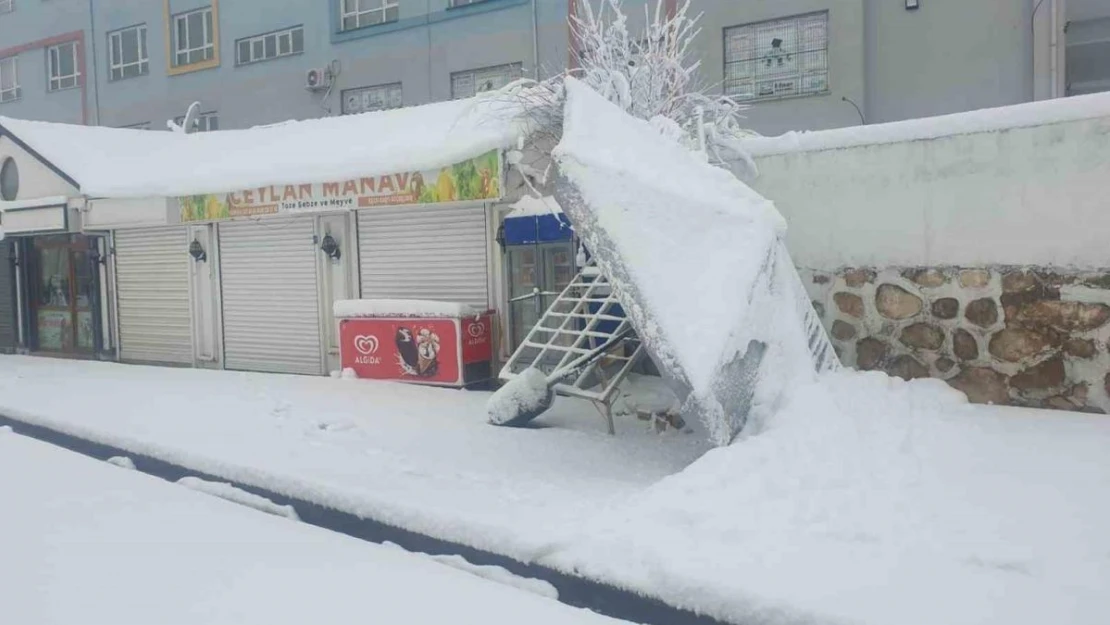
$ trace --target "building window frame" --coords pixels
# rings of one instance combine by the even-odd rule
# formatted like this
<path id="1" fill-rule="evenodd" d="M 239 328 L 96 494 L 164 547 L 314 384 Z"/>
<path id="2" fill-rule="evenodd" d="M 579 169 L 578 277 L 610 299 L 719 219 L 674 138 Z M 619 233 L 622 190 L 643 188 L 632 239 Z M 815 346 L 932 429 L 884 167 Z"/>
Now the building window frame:
<path id="1" fill-rule="evenodd" d="M 22 94 L 21 87 L 19 83 L 19 69 L 18 56 L 8 56 L 10 57 L 0 58 L 0 103 L 4 103 L 16 101 L 20 99 Z"/>
<path id="2" fill-rule="evenodd" d="M 347 32 L 395 22 L 399 20 L 399 0 L 338 0 L 339 18 L 339 32 Z M 370 6 L 372 2 L 378 6 Z"/>
<path id="3" fill-rule="evenodd" d="M 304 53 L 304 25 L 298 25 L 269 32 L 242 38 L 236 40 L 236 65 L 248 65 L 290 56 L 298 55 Z"/>
<path id="4" fill-rule="evenodd" d="M 109 81 L 115 81 L 144 76 L 149 73 L 149 62 L 148 29 L 145 23 L 121 28 L 108 32 Z M 125 35 L 133 31 L 135 35 L 135 60 L 131 61 L 125 60 L 124 41 Z"/>
<path id="5" fill-rule="evenodd" d="M 396 82 L 351 88 L 343 90 L 340 95 L 341 109 L 341 114 L 346 115 L 395 109 L 403 107 L 403 87 L 401 82 Z M 352 98 L 360 98 L 357 106 L 352 105 Z M 375 102 L 382 103 L 379 107 Z"/>
<path id="6" fill-rule="evenodd" d="M 45 49 L 47 68 L 47 92 L 52 92 L 72 89 L 80 86 L 81 79 L 80 58 L 77 41 L 69 41 L 50 46 Z M 63 71 L 67 55 L 70 65 L 69 72 Z"/>
<path id="7" fill-rule="evenodd" d="M 213 110 L 197 114 L 194 120 L 194 127 L 191 132 L 209 132 L 219 130 L 219 117 L 217 111 Z M 184 123 L 184 116 L 179 116 L 174 119 L 174 123 L 180 126 Z"/>
<path id="8" fill-rule="evenodd" d="M 520 61 L 453 72 L 450 77 L 451 100 L 461 99 L 475 96 L 480 93 L 498 89 L 516 80 L 520 79 L 523 75 L 523 65 Z M 494 80 L 504 77 L 504 84 L 495 84 Z M 487 85 L 483 88 L 479 88 L 481 81 L 486 81 Z M 464 87 L 467 83 L 469 83 L 469 87 Z M 499 71 L 504 73 L 499 75 Z"/>
<path id="9" fill-rule="evenodd" d="M 829 41 L 829 11 L 825 10 L 730 26 L 723 29 L 723 93 L 739 102 L 760 102 L 830 94 Z"/>
<path id="10" fill-rule="evenodd" d="M 176 68 L 187 67 L 216 60 L 215 13 L 212 5 L 173 15 L 172 20 L 172 66 Z M 198 27 L 200 31 L 200 45 L 193 46 L 192 37 Z M 190 24 L 190 18 L 200 15 L 197 23 Z"/>

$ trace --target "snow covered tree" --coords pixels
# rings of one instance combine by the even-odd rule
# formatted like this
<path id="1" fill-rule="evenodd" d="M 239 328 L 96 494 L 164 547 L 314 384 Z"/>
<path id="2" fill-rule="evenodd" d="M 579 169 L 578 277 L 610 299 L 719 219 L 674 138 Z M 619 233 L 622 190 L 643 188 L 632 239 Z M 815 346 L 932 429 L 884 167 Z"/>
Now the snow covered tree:
<path id="1" fill-rule="evenodd" d="M 577 65 L 565 73 L 542 82 L 523 80 L 506 87 L 504 93 L 524 101 L 524 109 L 535 129 L 533 142 L 542 146 L 556 142 L 561 134 L 563 87 L 563 76 L 572 75 L 633 116 L 648 121 L 661 133 L 704 155 L 711 163 L 727 167 L 739 176 L 754 174 L 755 165 L 739 145 L 739 140 L 755 135 L 742 126 L 744 106 L 727 96 L 712 94 L 698 76 L 700 61 L 692 57 L 691 47 L 700 30 L 698 23 L 700 15 L 690 17 L 688 0 L 669 15 L 662 0 L 657 0 L 654 10 L 645 6 L 645 27 L 635 35 L 630 33 L 627 16 L 619 0 L 581 0 L 569 20 L 570 31 L 575 42 L 573 53 Z M 514 164 L 536 179 L 544 177 L 522 165 L 522 150 L 516 154 Z"/>

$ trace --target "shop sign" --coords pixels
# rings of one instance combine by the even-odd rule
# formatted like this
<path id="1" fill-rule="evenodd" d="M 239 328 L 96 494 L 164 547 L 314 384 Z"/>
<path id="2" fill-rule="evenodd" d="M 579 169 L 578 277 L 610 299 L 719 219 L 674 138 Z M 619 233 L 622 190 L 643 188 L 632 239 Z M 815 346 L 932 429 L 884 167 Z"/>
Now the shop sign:
<path id="1" fill-rule="evenodd" d="M 182 223 L 268 215 L 306 213 L 335 210 L 369 208 L 386 205 L 431 204 L 460 201 L 499 199 L 501 192 L 499 150 L 494 150 L 480 156 L 437 170 L 416 171 L 364 177 L 356 179 L 297 185 L 275 185 L 220 194 L 197 195 L 178 198 Z"/>

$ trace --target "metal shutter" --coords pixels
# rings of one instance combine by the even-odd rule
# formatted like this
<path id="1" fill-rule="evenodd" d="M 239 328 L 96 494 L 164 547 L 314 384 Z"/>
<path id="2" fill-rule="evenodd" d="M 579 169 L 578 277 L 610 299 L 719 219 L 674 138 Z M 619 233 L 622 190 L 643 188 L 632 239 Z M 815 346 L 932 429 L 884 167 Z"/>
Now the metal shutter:
<path id="1" fill-rule="evenodd" d="M 489 304 L 487 281 L 487 236 L 486 213 L 484 206 L 426 207 L 378 208 L 358 212 L 361 288 L 363 298 L 386 298 L 421 299 L 460 302 L 484 308 Z"/>
<path id="2" fill-rule="evenodd" d="M 320 334 L 314 223 L 312 218 L 301 217 L 290 219 L 271 218 L 258 221 L 221 223 L 219 227 L 224 333 L 225 367 L 232 369 L 285 373 L 319 374 L 323 372 Z"/>
<path id="3" fill-rule="evenodd" d="M 188 253 L 186 230 L 180 226 L 150 229 L 116 231 L 114 237 L 121 359 L 128 361 L 185 364 L 194 362 L 191 332 Z"/>
<path id="4" fill-rule="evenodd" d="M 12 241 L 8 239 L 0 242 L 0 352 L 10 352 L 14 350 L 16 341 L 15 296 L 14 283 L 14 266 L 8 262 L 11 253 Z"/>

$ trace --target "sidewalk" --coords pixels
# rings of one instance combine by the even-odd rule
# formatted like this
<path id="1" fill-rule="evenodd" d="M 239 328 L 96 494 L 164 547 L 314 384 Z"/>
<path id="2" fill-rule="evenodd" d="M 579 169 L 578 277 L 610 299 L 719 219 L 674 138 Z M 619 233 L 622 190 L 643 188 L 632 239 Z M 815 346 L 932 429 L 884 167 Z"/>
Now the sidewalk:
<path id="1" fill-rule="evenodd" d="M 5 622 L 44 625 L 92 624 L 227 625 L 373 622 L 438 625 L 448 622 L 485 625 L 526 623 L 616 625 L 622 622 L 563 605 L 549 598 L 448 568 L 426 557 L 371 544 L 307 525 L 265 514 L 136 472 L 112 466 L 0 429 L 0 499 L 4 508 L 3 530 L 0 534 L 0 606 Z M 542 582 L 519 579 L 508 582 L 542 592 Z"/>
<path id="2" fill-rule="evenodd" d="M 220 477 L 330 506 L 418 532 L 614 584 L 731 622 L 984 625 L 1102 624 L 1110 617 L 1110 500 L 1110 417 L 967 405 L 962 396 L 936 380 L 907 383 L 878 374 L 838 373 L 795 391 L 771 421 L 755 425 L 751 437 L 707 453 L 699 435 L 653 434 L 635 419 L 618 422 L 618 437 L 607 436 L 601 419 L 590 405 L 564 400 L 532 430 L 500 429 L 484 423 L 486 394 L 369 382 L 5 357 L 0 358 L 0 414 L 166 460 Z"/>

